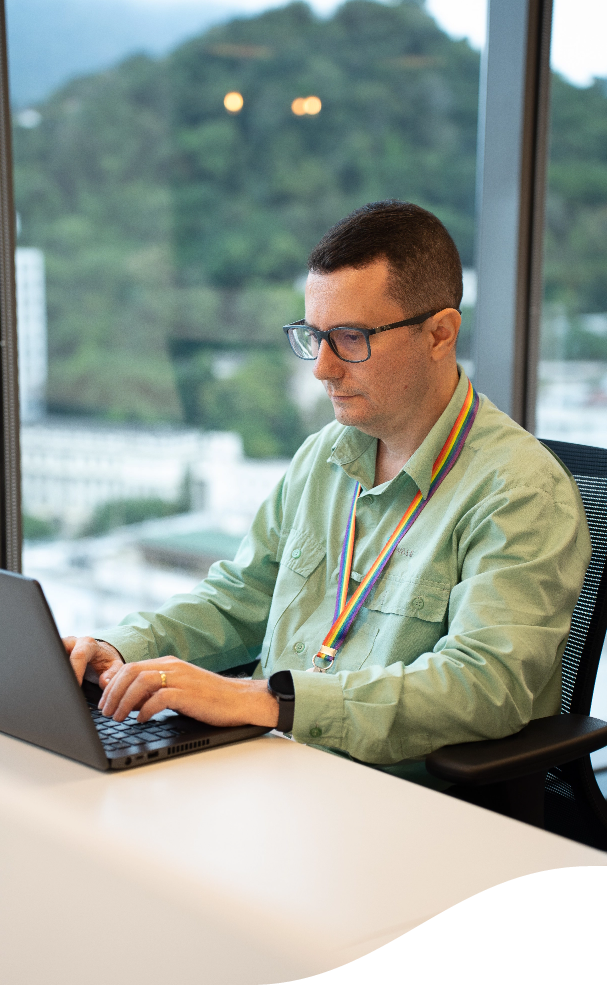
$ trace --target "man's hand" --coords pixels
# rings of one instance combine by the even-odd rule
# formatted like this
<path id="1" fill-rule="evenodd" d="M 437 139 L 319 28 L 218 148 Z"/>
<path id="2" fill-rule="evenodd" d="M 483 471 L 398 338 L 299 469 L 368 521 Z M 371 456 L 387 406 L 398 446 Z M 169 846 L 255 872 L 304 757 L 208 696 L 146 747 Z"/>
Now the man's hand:
<path id="1" fill-rule="evenodd" d="M 88 637 L 78 637 L 71 636 L 63 638 L 63 642 L 79 684 L 81 684 L 88 664 L 98 674 L 100 687 L 104 689 L 109 682 L 124 665 L 121 655 L 111 644 Z"/>
<path id="2" fill-rule="evenodd" d="M 268 692 L 266 680 L 255 681 L 226 678 L 170 656 L 122 665 L 107 685 L 99 703 L 104 715 L 122 722 L 132 710 L 139 710 L 138 721 L 146 722 L 155 714 L 168 708 L 213 725 L 220 726 L 247 724 L 275 727 L 278 722 L 278 701 Z"/>

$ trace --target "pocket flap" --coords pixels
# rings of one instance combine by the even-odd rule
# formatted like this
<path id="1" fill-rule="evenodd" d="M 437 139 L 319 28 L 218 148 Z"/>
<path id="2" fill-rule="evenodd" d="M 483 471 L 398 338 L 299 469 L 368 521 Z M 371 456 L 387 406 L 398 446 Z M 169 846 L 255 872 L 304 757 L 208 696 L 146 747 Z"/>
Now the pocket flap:
<path id="1" fill-rule="evenodd" d="M 281 565 L 287 567 L 305 577 L 309 576 L 316 568 L 326 555 L 326 548 L 324 544 L 317 540 L 307 532 L 302 532 L 292 528 L 287 538 L 279 561 Z"/>
<path id="2" fill-rule="evenodd" d="M 372 598 L 366 605 L 368 609 L 405 616 L 413 617 L 432 622 L 442 622 L 449 602 L 450 584 L 432 582 L 425 580 L 405 581 L 387 576 L 381 583 Z"/>

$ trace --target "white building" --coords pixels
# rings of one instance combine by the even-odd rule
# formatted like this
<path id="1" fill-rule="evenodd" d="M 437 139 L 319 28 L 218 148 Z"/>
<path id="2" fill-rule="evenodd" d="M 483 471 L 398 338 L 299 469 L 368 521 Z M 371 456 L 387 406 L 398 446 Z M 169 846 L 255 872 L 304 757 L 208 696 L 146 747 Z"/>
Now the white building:
<path id="1" fill-rule="evenodd" d="M 178 499 L 188 479 L 191 487 L 191 507 L 204 512 L 221 528 L 244 532 L 260 503 L 285 471 L 288 462 L 246 460 L 243 455 L 241 439 L 238 435 L 226 432 L 207 433 L 173 428 L 146 428 L 65 421 L 57 423 L 47 420 L 24 425 L 21 432 L 23 509 L 25 513 L 43 519 L 59 521 L 66 532 L 77 532 L 89 519 L 97 506 L 113 500 L 157 497 L 170 502 Z"/>
<path id="2" fill-rule="evenodd" d="M 256 460 L 243 458 L 241 439 L 236 434 L 224 435 L 238 441 L 239 453 L 230 457 L 224 455 L 212 457 L 208 455 L 202 456 L 191 466 L 190 474 L 192 510 L 205 512 L 219 528 L 241 534 L 245 532 L 263 501 L 283 476 L 289 464 L 288 460 Z"/>
<path id="3" fill-rule="evenodd" d="M 31 422 L 44 417 L 47 376 L 47 327 L 44 255 L 41 249 L 18 247 L 16 251 L 16 275 L 20 413 L 22 422 Z"/>

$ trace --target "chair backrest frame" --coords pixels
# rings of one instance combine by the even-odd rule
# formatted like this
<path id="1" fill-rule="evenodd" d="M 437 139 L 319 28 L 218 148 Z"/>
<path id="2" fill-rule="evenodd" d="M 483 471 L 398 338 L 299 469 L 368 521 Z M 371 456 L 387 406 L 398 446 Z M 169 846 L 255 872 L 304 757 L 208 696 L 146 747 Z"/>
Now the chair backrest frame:
<path id="1" fill-rule="evenodd" d="M 589 715 L 591 707 L 596 677 L 607 629 L 607 450 L 555 440 L 544 440 L 543 444 L 557 457 L 576 479 L 589 523 L 593 552 L 580 597 L 573 613 L 571 630 L 563 657 L 563 692 L 562 711 Z M 548 772 L 545 789 L 546 826 L 548 830 L 607 851 L 607 803 L 597 783 L 589 755 Z M 604 480 L 603 502 L 590 502 L 592 478 Z M 590 615 L 588 601 L 593 598 Z M 575 648 L 579 655 L 572 659 Z M 575 662 L 575 676 L 571 682 Z"/>
<path id="2" fill-rule="evenodd" d="M 588 518 L 593 550 L 593 556 L 587 572 L 581 594 L 573 614 L 570 636 L 563 658 L 564 691 L 562 711 L 589 715 L 591 707 L 597 672 L 607 630 L 607 450 L 555 440 L 542 440 L 543 444 L 560 460 L 576 479 Z M 589 506 L 589 492 L 583 479 L 604 479 L 605 511 L 600 525 Z M 579 655 L 574 662 L 572 650 L 579 647 L 582 634 L 583 641 Z M 571 683 L 572 670 L 575 678 Z"/>

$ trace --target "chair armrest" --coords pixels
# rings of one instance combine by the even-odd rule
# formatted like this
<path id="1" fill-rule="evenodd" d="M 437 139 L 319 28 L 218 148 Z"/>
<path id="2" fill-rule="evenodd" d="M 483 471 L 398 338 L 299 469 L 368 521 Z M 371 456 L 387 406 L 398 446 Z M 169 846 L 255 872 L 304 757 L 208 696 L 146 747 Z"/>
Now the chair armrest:
<path id="1" fill-rule="evenodd" d="M 515 779 L 562 765 L 607 745 L 607 722 L 579 714 L 560 714 L 531 721 L 517 733 L 501 739 L 464 743 L 440 748 L 426 757 L 426 768 L 433 775 L 458 784 L 481 785 Z"/>

